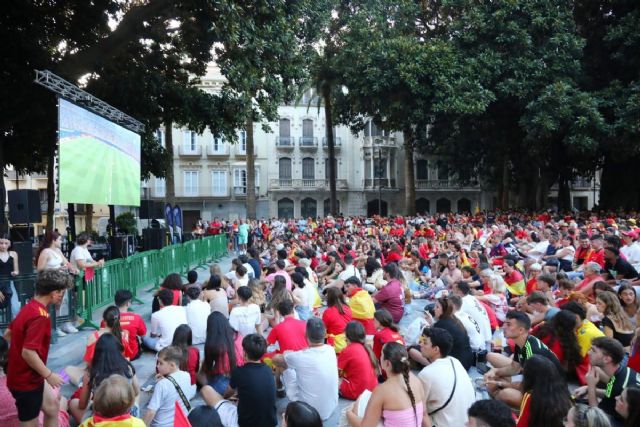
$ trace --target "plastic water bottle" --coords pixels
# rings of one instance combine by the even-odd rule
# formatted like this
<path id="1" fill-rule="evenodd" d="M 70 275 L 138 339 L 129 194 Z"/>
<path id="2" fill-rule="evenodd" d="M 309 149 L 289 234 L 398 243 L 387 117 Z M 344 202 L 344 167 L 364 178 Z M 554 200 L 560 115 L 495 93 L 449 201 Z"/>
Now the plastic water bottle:
<path id="1" fill-rule="evenodd" d="M 493 351 L 495 352 L 499 352 L 501 353 L 505 344 L 505 338 L 504 333 L 502 328 L 497 328 L 493 334 L 492 339 L 492 343 Z"/>

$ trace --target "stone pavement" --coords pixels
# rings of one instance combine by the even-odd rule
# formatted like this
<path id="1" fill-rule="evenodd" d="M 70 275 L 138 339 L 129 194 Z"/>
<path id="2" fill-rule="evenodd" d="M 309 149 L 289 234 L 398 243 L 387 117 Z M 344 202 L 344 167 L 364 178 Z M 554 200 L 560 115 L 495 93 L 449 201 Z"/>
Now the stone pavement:
<path id="1" fill-rule="evenodd" d="M 62 370 L 65 366 L 81 364 L 85 349 L 88 336 L 95 330 L 87 329 L 58 339 L 57 343 L 51 345 L 47 366 L 56 373 Z M 132 362 L 142 389 L 155 384 L 155 354 L 146 351 L 140 358 Z M 141 315 L 149 326 L 151 313 L 151 302 L 153 294 L 149 289 L 141 289 L 137 296 L 144 304 L 135 304 L 130 308 Z M 414 300 L 400 323 L 401 332 L 405 331 L 409 324 L 422 313 L 427 300 Z M 141 415 L 145 414 L 147 404 L 153 391 L 141 392 L 138 403 L 141 411 Z M 222 258 L 218 262 L 223 272 L 227 272 L 230 268 L 234 253 L 229 256 Z M 198 282 L 202 283 L 208 280 L 210 275 L 208 268 L 195 269 L 198 273 Z M 62 389 L 62 395 L 69 398 L 76 388 L 71 384 L 66 384 Z M 286 398 L 278 400 L 277 404 L 279 417 L 278 421 L 288 402 Z M 94 315 L 93 321 L 98 325 L 101 320 L 103 310 L 98 310 Z M 351 404 L 350 400 L 340 399 L 340 407 L 343 409 Z M 195 406 L 203 403 L 198 394 L 192 402 Z M 480 376 L 472 367 L 470 374 L 474 379 Z M 201 360 L 203 356 L 203 345 L 198 345 L 201 352 Z M 478 398 L 484 398 L 479 393 Z"/>

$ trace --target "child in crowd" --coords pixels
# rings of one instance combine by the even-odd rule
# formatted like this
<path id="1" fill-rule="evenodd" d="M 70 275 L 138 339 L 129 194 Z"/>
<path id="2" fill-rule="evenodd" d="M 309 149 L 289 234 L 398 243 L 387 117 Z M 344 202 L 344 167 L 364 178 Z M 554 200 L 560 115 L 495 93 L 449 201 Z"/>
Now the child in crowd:
<path id="1" fill-rule="evenodd" d="M 145 427 L 145 423 L 140 419 L 131 415 L 131 409 L 135 402 L 136 394 L 128 379 L 120 375 L 114 374 L 102 381 L 95 393 L 94 415 L 81 424 L 80 427 Z"/>
<path id="2" fill-rule="evenodd" d="M 157 366 L 158 375 L 159 380 L 155 386 L 153 394 L 147 406 L 147 411 L 144 417 L 144 422 L 147 426 L 154 427 L 169 427 L 173 426 L 176 406 L 176 401 L 180 406 L 186 415 L 189 412 L 190 406 L 189 400 L 195 396 L 195 387 L 191 383 L 190 373 L 180 370 L 180 366 L 183 360 L 183 351 L 179 348 L 170 346 L 163 349 L 158 353 Z"/>
<path id="3" fill-rule="evenodd" d="M 229 317 L 229 322 L 232 328 L 240 334 L 244 336 L 254 333 L 262 334 L 262 318 L 259 306 L 249 303 L 254 291 L 248 286 L 243 286 L 237 289 L 238 303 L 240 304 L 233 308 Z"/>
<path id="4" fill-rule="evenodd" d="M 192 285 L 185 290 L 185 294 L 187 295 L 189 301 L 185 308 L 186 315 L 188 324 L 191 329 L 193 338 L 193 344 L 200 344 L 204 343 L 206 336 L 206 324 L 207 318 L 211 311 L 210 304 L 200 299 L 201 291 L 200 287 L 196 285 Z"/>
<path id="5" fill-rule="evenodd" d="M 192 332 L 190 326 L 182 324 L 176 329 L 173 336 L 172 346 L 176 347 L 181 349 L 184 357 L 180 366 L 180 369 L 189 373 L 192 385 L 196 384 L 196 377 L 200 362 L 200 354 L 198 349 L 192 346 Z"/>

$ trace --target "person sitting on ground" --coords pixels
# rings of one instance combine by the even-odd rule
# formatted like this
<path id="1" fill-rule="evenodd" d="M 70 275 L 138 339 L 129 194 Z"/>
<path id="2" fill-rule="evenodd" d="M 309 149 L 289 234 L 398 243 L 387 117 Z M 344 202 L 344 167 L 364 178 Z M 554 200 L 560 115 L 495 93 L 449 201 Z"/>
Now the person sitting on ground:
<path id="1" fill-rule="evenodd" d="M 200 287 L 197 283 L 198 278 L 198 274 L 196 270 L 190 270 L 187 274 L 187 283 L 184 287 L 185 289 L 192 286 L 196 286 Z"/>
<path id="2" fill-rule="evenodd" d="M 562 310 L 554 316 L 550 322 L 546 322 L 539 327 L 533 329 L 532 334 L 538 337 L 557 357 L 563 369 L 563 373 L 566 373 L 571 380 L 576 380 L 582 385 L 586 385 L 586 375 L 590 368 L 589 359 L 580 355 L 580 346 L 575 332 L 579 325 L 577 316 L 572 312 L 568 310 Z"/>
<path id="3" fill-rule="evenodd" d="M 449 302 L 453 307 L 454 315 L 458 318 L 464 327 L 469 338 L 469 343 L 472 350 L 475 353 L 486 350 L 485 343 L 480 331 L 480 327 L 469 314 L 461 310 L 462 300 L 458 295 L 451 295 L 447 297 Z"/>
<path id="4" fill-rule="evenodd" d="M 271 299 L 266 307 L 266 317 L 268 320 L 271 327 L 274 327 L 281 322 L 282 319 L 278 316 L 278 310 L 277 308 L 280 302 L 287 300 L 294 303 L 294 299 L 292 293 L 286 289 L 286 280 L 281 276 L 276 276 L 273 281 L 273 285 L 271 291 Z M 297 320 L 297 314 L 294 310 L 294 316 Z"/>
<path id="5" fill-rule="evenodd" d="M 188 324 L 192 332 L 193 340 L 193 345 L 196 345 L 204 343 L 206 336 L 206 321 L 211 311 L 210 305 L 206 302 L 200 299 L 201 290 L 199 286 L 191 286 L 186 289 L 185 293 L 189 301 L 185 308 L 186 315 Z"/>
<path id="6" fill-rule="evenodd" d="M 477 295 L 476 297 L 478 300 L 486 303 L 493 309 L 500 324 L 502 324 L 506 318 L 506 314 L 508 311 L 508 303 L 506 295 L 506 283 L 500 275 L 494 273 L 489 269 L 483 271 L 483 273 L 488 270 L 491 274 L 486 278 L 491 292 L 483 295 Z"/>
<path id="7" fill-rule="evenodd" d="M 624 427 L 632 427 L 640 425 L 640 388 L 633 386 L 625 389 L 623 391 L 616 399 L 616 411 L 624 420 Z"/>
<path id="8" fill-rule="evenodd" d="M 178 405 L 187 414 L 190 408 L 189 400 L 195 396 L 196 387 L 191 384 L 191 379 L 189 373 L 179 369 L 183 358 L 183 353 L 181 349 L 171 346 L 163 348 L 158 354 L 157 365 L 157 370 L 159 379 L 154 388 L 153 394 L 147 406 L 147 410 L 143 419 L 145 424 L 150 427 L 170 427 L 174 425 L 175 410 Z"/>
<path id="9" fill-rule="evenodd" d="M 410 362 L 405 348 L 402 344 L 391 342 L 385 345 L 382 352 L 381 365 L 388 379 L 373 390 L 366 405 L 362 405 L 359 399 L 345 412 L 350 426 L 358 427 L 363 426 L 373 426 L 382 421 L 388 427 L 432 425 L 425 409 L 426 396 L 421 382 L 410 370 Z M 367 408 L 363 413 L 359 413 L 358 409 L 363 406 Z"/>
<path id="10" fill-rule="evenodd" d="M 592 367 L 587 376 L 587 385 L 575 389 L 573 394 L 577 397 L 587 396 L 589 405 L 598 407 L 619 423 L 623 422 L 622 416 L 615 411 L 616 399 L 622 392 L 625 387 L 640 386 L 640 375 L 632 369 L 622 364 L 625 356 L 624 349 L 620 343 L 613 338 L 605 337 L 594 338 L 589 353 L 590 362 Z M 597 384 L 606 382 L 606 389 L 598 389 Z M 600 403 L 597 398 L 601 398 Z"/>
<path id="11" fill-rule="evenodd" d="M 327 308 L 322 315 L 322 319 L 327 331 L 327 344 L 332 345 L 338 354 L 346 347 L 346 338 L 344 333 L 346 326 L 352 319 L 352 315 L 350 307 L 346 303 L 342 291 L 338 288 L 328 288 L 326 295 Z"/>
<path id="12" fill-rule="evenodd" d="M 474 402 L 467 411 L 468 419 L 467 427 L 515 427 L 515 422 L 513 418 L 512 411 L 507 405 L 499 401 L 491 399 L 487 399 Z"/>
<path id="13" fill-rule="evenodd" d="M 188 420 L 192 427 L 225 427 L 231 425 L 235 426 L 237 422 L 237 418 L 226 420 L 226 423 L 223 423 L 220 415 L 216 409 L 208 405 L 201 405 L 192 409 L 188 416 Z M 222 403 L 227 403 L 226 407 L 230 408 L 234 406 L 231 402 L 223 400 Z"/>
<path id="14" fill-rule="evenodd" d="M 227 291 L 223 287 L 223 280 L 219 274 L 212 274 L 206 286 L 201 295 L 202 299 L 209 304 L 212 312 L 216 311 L 222 313 L 225 317 L 229 318 L 229 307 Z"/>
<path id="15" fill-rule="evenodd" d="M 531 320 L 532 325 L 536 325 L 542 322 L 549 322 L 560 310 L 559 308 L 551 306 L 550 307 L 548 299 L 541 291 L 536 291 L 526 297 L 526 302 L 528 307 L 533 313 Z"/>
<path id="16" fill-rule="evenodd" d="M 283 353 L 288 350 L 293 351 L 297 351 L 307 347 L 306 332 L 305 322 L 294 318 L 293 311 L 293 302 L 289 300 L 284 300 L 279 303 L 277 308 L 280 315 L 284 320 L 271 330 L 267 338 L 267 344 L 272 345 L 277 343 L 279 348 L 278 352 Z"/>
<path id="17" fill-rule="evenodd" d="M 378 374 L 378 362 L 373 352 L 367 343 L 364 328 L 360 322 L 352 321 L 347 324 L 345 332 L 348 345 L 338 356 L 338 366 L 340 377 L 339 393 L 343 398 L 355 400 L 366 390 L 372 391 L 378 384 L 377 378 Z"/>
<path id="18" fill-rule="evenodd" d="M 104 334 L 109 333 L 115 336 L 120 343 L 121 352 L 126 359 L 130 360 L 134 355 L 129 345 L 129 334 L 127 330 L 122 330 L 119 322 L 120 316 L 120 310 L 115 306 L 108 306 L 103 313 L 103 319 L 104 327 L 97 331 L 91 334 L 88 338 L 84 356 L 83 359 L 88 365 L 91 365 L 97 340 Z"/>
<path id="19" fill-rule="evenodd" d="M 534 355 L 524 363 L 522 387 L 523 398 L 521 403 L 517 427 L 541 426 L 562 427 L 564 418 L 572 404 L 568 388 L 563 376 L 558 372 L 553 372 L 558 370 L 550 360 L 540 355 Z"/>
<path id="20" fill-rule="evenodd" d="M 95 391 L 94 414 L 79 426 L 82 427 L 145 427 L 143 420 L 131 415 L 131 410 L 135 403 L 137 393 L 129 380 L 121 375 L 113 374 L 102 381 Z"/>
<path id="21" fill-rule="evenodd" d="M 576 335 L 578 344 L 580 348 L 580 355 L 584 358 L 588 353 L 593 339 L 599 337 L 604 336 L 604 333 L 597 328 L 590 320 L 586 319 L 586 310 L 583 305 L 575 301 L 570 301 L 560 306 L 561 310 L 571 311 L 575 315 L 577 320 L 575 333 Z"/>
<path id="22" fill-rule="evenodd" d="M 182 306 L 182 294 L 183 288 L 182 279 L 180 275 L 176 273 L 170 273 L 164 280 L 162 284 L 156 293 L 152 302 L 152 314 L 160 310 L 160 302 L 158 296 L 161 291 L 166 289 L 170 291 L 172 295 L 171 300 L 169 304 L 165 304 L 165 306 L 170 305 Z"/>
<path id="23" fill-rule="evenodd" d="M 612 292 L 602 292 L 596 298 L 596 306 L 598 310 L 603 316 L 601 323 L 602 330 L 606 336 L 614 338 L 622 344 L 626 351 L 628 351 L 635 333 L 633 325 L 626 314 L 623 310 L 616 294 Z"/>
<path id="24" fill-rule="evenodd" d="M 477 298 L 471 294 L 471 289 L 468 283 L 462 282 L 454 286 L 453 291 L 454 295 L 458 295 L 462 301 L 461 311 L 467 313 L 475 322 L 478 326 L 482 337 L 485 343 L 485 349 L 491 349 L 492 329 L 487 310 Z"/>
<path id="25" fill-rule="evenodd" d="M 373 351 L 376 361 L 380 361 L 382 353 L 382 349 L 387 342 L 397 342 L 404 345 L 405 343 L 404 339 L 400 333 L 399 328 L 393 321 L 391 314 L 386 309 L 379 309 L 374 314 L 374 323 L 376 328 L 376 332 L 373 337 Z"/>
<path id="26" fill-rule="evenodd" d="M 401 282 L 402 274 L 396 263 L 387 263 L 383 269 L 383 278 L 387 282 L 379 291 L 372 295 L 373 300 L 378 308 L 387 310 L 391 313 L 393 320 L 397 323 L 401 320 L 404 313 L 404 290 Z"/>
<path id="27" fill-rule="evenodd" d="M 326 332 L 324 325 L 320 319 L 314 317 L 307 321 L 305 333 L 308 344 L 308 348 L 302 350 L 286 352 L 278 357 L 278 365 L 283 367 L 282 380 L 285 387 L 286 394 L 290 401 L 301 400 L 314 407 L 319 413 L 324 425 L 336 425 L 338 420 L 339 412 L 338 398 L 339 380 L 336 355 L 333 347 L 324 344 Z"/>
<path id="28" fill-rule="evenodd" d="M 298 319 L 305 321 L 309 319 L 312 314 L 310 307 L 310 305 L 308 289 L 305 289 L 306 285 L 304 281 L 304 277 L 301 273 L 295 272 L 290 275 L 293 283 L 295 284 L 292 293 L 295 303 L 294 308 L 298 314 Z"/>
<path id="29" fill-rule="evenodd" d="M 171 345 L 175 347 L 180 348 L 183 352 L 183 359 L 179 369 L 190 374 L 192 385 L 196 384 L 196 377 L 200 364 L 200 354 L 198 348 L 193 346 L 192 331 L 188 325 L 180 325 L 175 331 Z"/>
<path id="30" fill-rule="evenodd" d="M 132 355 L 131 360 L 135 360 L 141 356 L 142 352 L 142 338 L 147 334 L 147 328 L 146 324 L 140 315 L 136 313 L 128 311 L 132 303 L 133 297 L 132 292 L 126 289 L 121 289 L 115 292 L 114 302 L 119 310 L 119 323 L 122 331 L 128 331 L 129 348 Z M 105 328 L 105 322 L 103 318 L 99 328 Z"/>
<path id="31" fill-rule="evenodd" d="M 229 323 L 233 329 L 243 336 L 255 333 L 262 335 L 262 318 L 260 308 L 255 304 L 249 303 L 253 293 L 249 286 L 243 286 L 237 289 L 237 293 L 239 304 L 232 309 L 229 318 Z"/>
<path id="32" fill-rule="evenodd" d="M 353 319 L 362 323 L 365 329 L 366 335 L 372 335 L 376 332 L 374 321 L 375 306 L 372 297 L 366 290 L 362 289 L 360 280 L 355 277 L 350 277 L 344 282 L 345 292 L 349 299 L 348 303 L 352 314 Z"/>
<path id="33" fill-rule="evenodd" d="M 464 425 L 467 421 L 467 411 L 475 400 L 475 392 L 472 382 L 463 365 L 455 358 L 450 356 L 454 343 L 453 337 L 447 330 L 437 327 L 424 328 L 420 343 L 421 354 L 430 362 L 418 375 L 423 385 L 425 393 L 426 410 L 431 418 L 432 424 L 438 426 L 445 426 Z"/>
<path id="34" fill-rule="evenodd" d="M 601 409 L 583 404 L 577 404 L 570 408 L 567 414 L 565 424 L 566 427 L 612 427 L 611 423 L 608 416 Z"/>
<path id="35" fill-rule="evenodd" d="M 602 267 L 596 262 L 589 262 L 584 264 L 584 279 L 575 287 L 575 292 L 579 292 L 586 296 L 591 303 L 593 303 L 595 298 L 594 291 L 594 286 L 596 282 L 603 281 L 601 274 Z"/>
<path id="36" fill-rule="evenodd" d="M 231 373 L 235 368 L 243 365 L 244 361 L 242 349 L 242 336 L 232 329 L 228 321 L 220 312 L 212 312 L 209 316 L 207 322 L 207 335 L 204 347 L 204 360 L 201 366 L 201 372 L 206 375 L 207 383 L 223 396 L 227 390 Z"/>
<path id="37" fill-rule="evenodd" d="M 317 410 L 307 403 L 300 401 L 295 401 L 288 404 L 283 415 L 283 420 L 282 427 L 322 427 L 323 425 L 322 420 Z"/>
<path id="38" fill-rule="evenodd" d="M 519 407 L 522 399 L 522 394 L 519 383 L 511 383 L 511 377 L 520 374 L 524 363 L 535 354 L 539 354 L 551 360 L 556 367 L 559 374 L 562 372 L 562 368 L 556 356 L 537 338 L 528 334 L 531 327 L 530 318 L 525 313 L 514 311 L 507 313 L 507 319 L 504 324 L 504 337 L 514 340 L 515 348 L 512 359 L 498 353 L 488 353 L 487 358 L 493 367 L 484 376 L 488 391 L 495 398 L 502 401 L 515 408 Z"/>
<path id="39" fill-rule="evenodd" d="M 248 257 L 249 255 L 248 264 L 252 267 L 254 274 L 254 279 L 261 279 L 262 269 L 258 251 L 255 247 L 250 247 L 247 251 Z"/>
<path id="40" fill-rule="evenodd" d="M 143 344 L 149 349 L 155 351 L 159 351 L 170 345 L 175 331 L 178 326 L 182 324 L 188 324 L 185 308 L 180 305 L 171 304 L 174 300 L 174 293 L 168 289 L 161 289 L 157 296 L 160 306 L 160 310 L 151 315 L 150 336 L 143 336 Z"/>
<path id="41" fill-rule="evenodd" d="M 91 413 L 90 405 L 98 388 L 103 380 L 107 379 L 111 374 L 117 374 L 125 377 L 132 387 L 134 391 L 134 396 L 138 395 L 140 391 L 138 380 L 135 373 L 135 369 L 131 363 L 121 355 L 119 342 L 115 336 L 111 334 L 104 334 L 98 340 L 95 346 L 95 351 L 91 364 L 83 374 L 81 388 L 71 396 L 69 403 L 69 411 L 79 424 L 85 416 L 85 412 Z M 133 415 L 138 415 L 137 407 L 132 407 Z"/>

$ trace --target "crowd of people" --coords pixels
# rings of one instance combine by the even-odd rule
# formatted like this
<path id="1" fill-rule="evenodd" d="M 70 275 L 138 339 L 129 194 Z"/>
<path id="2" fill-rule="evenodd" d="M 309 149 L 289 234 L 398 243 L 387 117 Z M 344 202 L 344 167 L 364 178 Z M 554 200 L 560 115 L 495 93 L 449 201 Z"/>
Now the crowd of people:
<path id="1" fill-rule="evenodd" d="M 36 296 L 19 312 L 0 343 L 0 357 L 6 377 L 0 377 L 0 394 L 12 395 L 13 415 L 24 424 L 78 422 L 90 426 L 106 422 L 134 425 L 166 426 L 189 422 L 195 426 L 343 426 L 563 426 L 596 427 L 640 425 L 640 311 L 640 233 L 634 214 L 570 214 L 509 212 L 384 218 L 332 217 L 313 219 L 226 222 L 216 219 L 201 226 L 209 234 L 226 234 L 234 257 L 229 272 L 211 264 L 209 280 L 199 284 L 196 271 L 188 273 L 186 285 L 178 274 L 168 275 L 154 297 L 150 322 L 128 311 L 133 296 L 126 290 L 117 291 L 113 305 L 104 310 L 102 326 L 89 337 L 83 365 L 58 374 L 45 367 L 51 331 L 47 305 L 60 305 L 71 286 L 68 271 L 102 266 L 82 253 L 69 263 L 56 252 L 55 236 L 39 251 Z M 141 389 L 132 362 L 144 351 L 157 353 L 157 381 L 144 411 L 136 403 Z M 55 391 L 65 380 L 79 384 L 76 392 L 66 401 Z M 278 397 L 289 401 L 281 420 L 275 408 Z M 8 263 L 9 245 L 0 240 L 0 261 Z M 205 405 L 192 407 L 197 394 Z M 340 398 L 354 401 L 345 408 Z"/>

